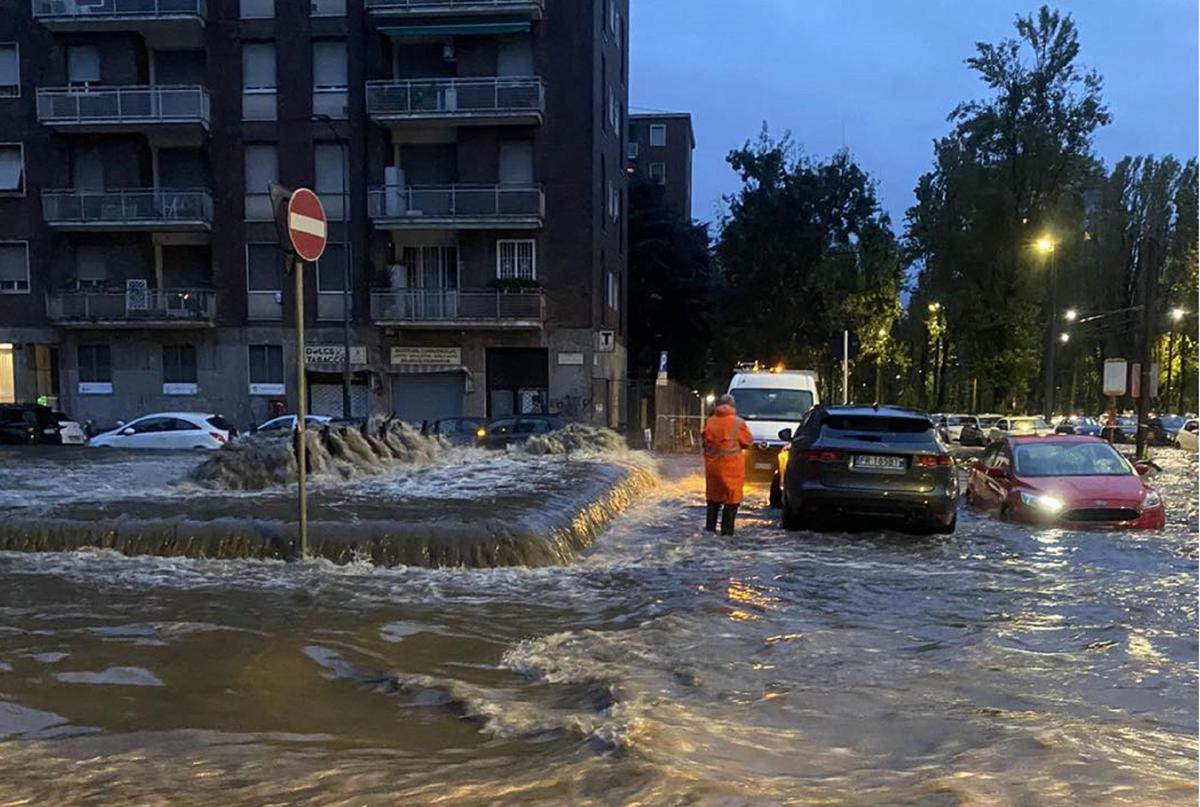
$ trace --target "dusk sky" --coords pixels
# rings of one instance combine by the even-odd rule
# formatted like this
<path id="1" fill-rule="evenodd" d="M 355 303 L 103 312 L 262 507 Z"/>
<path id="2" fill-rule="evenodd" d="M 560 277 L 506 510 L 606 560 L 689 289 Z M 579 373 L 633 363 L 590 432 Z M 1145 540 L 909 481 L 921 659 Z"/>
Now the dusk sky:
<path id="1" fill-rule="evenodd" d="M 808 155 L 825 157 L 845 145 L 878 182 L 881 200 L 899 233 L 917 178 L 931 166 L 933 139 L 949 131 L 946 116 L 958 102 L 983 95 L 987 88 L 964 64 L 978 40 L 993 41 L 1016 34 L 1012 25 L 1015 15 L 1035 12 L 1039 4 L 970 0 L 632 0 L 631 111 L 689 111 L 693 115 L 697 141 L 694 172 L 694 216 L 701 220 L 715 220 L 721 195 L 737 189 L 737 178 L 724 161 L 726 154 L 757 134 L 765 120 L 776 137 L 789 130 Z M 1077 0 L 1052 6 L 1073 15 L 1080 31 L 1081 64 L 1098 69 L 1105 79 L 1104 96 L 1114 119 L 1096 138 L 1097 151 L 1108 165 L 1128 153 L 1173 154 L 1184 160 L 1197 154 L 1197 0 Z"/>

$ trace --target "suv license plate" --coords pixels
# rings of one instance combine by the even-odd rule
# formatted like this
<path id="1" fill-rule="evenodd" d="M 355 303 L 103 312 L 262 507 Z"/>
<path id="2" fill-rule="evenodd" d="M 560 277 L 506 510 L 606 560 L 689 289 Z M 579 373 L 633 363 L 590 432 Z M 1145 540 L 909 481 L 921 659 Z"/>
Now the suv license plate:
<path id="1" fill-rule="evenodd" d="M 904 459 L 900 457 L 873 455 L 854 455 L 852 465 L 855 468 L 875 470 L 879 469 L 886 470 L 903 470 L 907 467 Z"/>

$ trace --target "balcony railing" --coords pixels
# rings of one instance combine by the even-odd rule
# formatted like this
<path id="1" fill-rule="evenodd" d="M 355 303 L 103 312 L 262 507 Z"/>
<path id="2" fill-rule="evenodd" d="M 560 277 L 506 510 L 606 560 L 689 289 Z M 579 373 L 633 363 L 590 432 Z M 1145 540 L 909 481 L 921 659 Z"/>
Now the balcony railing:
<path id="1" fill-rule="evenodd" d="M 371 188 L 368 195 L 368 214 L 378 224 L 389 227 L 417 227 L 444 226 L 468 229 L 501 226 L 540 228 L 544 214 L 544 197 L 540 186 L 478 185 L 449 185 L 445 186 L 391 186 Z"/>
<path id="2" fill-rule="evenodd" d="M 199 289 L 168 289 L 163 290 L 109 291 L 61 291 L 47 295 L 47 316 L 52 322 L 63 323 L 129 325 L 155 323 L 185 326 L 210 325 L 216 320 L 216 296 L 214 291 Z"/>
<path id="3" fill-rule="evenodd" d="M 388 15 L 420 15 L 435 16 L 455 14 L 486 14 L 490 13 L 513 14 L 529 14 L 539 18 L 544 10 L 545 0 L 365 0 L 365 7 L 368 11 Z"/>
<path id="4" fill-rule="evenodd" d="M 42 124 L 62 126 L 137 126 L 163 124 L 195 124 L 208 128 L 210 100 L 207 89 L 203 86 L 175 85 L 140 85 L 109 87 L 70 87 L 38 88 L 37 93 L 37 118 Z"/>
<path id="5" fill-rule="evenodd" d="M 539 327 L 545 319 L 545 295 L 540 291 L 461 290 L 453 289 L 374 290 L 371 295 L 371 312 L 373 321 L 380 323 L 461 326 L 473 324 L 512 327 Z"/>
<path id="6" fill-rule="evenodd" d="M 371 81 L 367 83 L 367 107 L 369 116 L 383 120 L 425 120 L 441 118 L 516 118 L 520 119 L 539 118 L 544 110 L 544 87 L 540 77 L 485 77 L 481 78 L 447 78 Z"/>
<path id="7" fill-rule="evenodd" d="M 72 21 L 157 20 L 187 18 L 205 19 L 207 15 L 207 0 L 101 0 L 97 2 L 80 2 L 76 0 L 32 0 L 32 13 L 34 18 L 40 21 Z"/>
<path id="8" fill-rule="evenodd" d="M 69 189 L 41 191 L 44 220 L 52 226 L 99 228 L 107 226 L 144 226 L 154 229 L 190 228 L 195 227 L 207 228 L 211 224 L 213 211 L 212 199 L 208 191 L 201 189 L 166 189 L 153 188 L 97 191 Z"/>

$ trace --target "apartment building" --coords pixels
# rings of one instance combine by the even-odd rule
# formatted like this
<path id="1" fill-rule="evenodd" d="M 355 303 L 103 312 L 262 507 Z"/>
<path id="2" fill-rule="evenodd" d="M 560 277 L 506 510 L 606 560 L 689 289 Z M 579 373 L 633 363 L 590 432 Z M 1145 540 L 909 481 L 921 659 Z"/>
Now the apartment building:
<path id="1" fill-rule="evenodd" d="M 658 114 L 632 114 L 629 121 L 627 158 L 636 173 L 664 186 L 664 199 L 688 219 L 692 219 L 692 171 L 695 140 L 690 113 L 662 113 Z"/>
<path id="2" fill-rule="evenodd" d="M 155 410 L 214 410 L 246 426 L 297 406 L 293 284 L 267 192 L 269 182 L 317 190 L 330 220 L 330 244 L 321 260 L 305 269 L 307 395 L 311 411 L 341 416 L 345 332 L 350 328 L 351 414 L 393 413 L 412 422 L 444 416 L 550 412 L 597 424 L 622 425 L 625 369 L 625 144 L 628 73 L 628 0 L 30 0 L 0 21 L 0 400 L 46 397 L 76 417 L 105 424 Z"/>

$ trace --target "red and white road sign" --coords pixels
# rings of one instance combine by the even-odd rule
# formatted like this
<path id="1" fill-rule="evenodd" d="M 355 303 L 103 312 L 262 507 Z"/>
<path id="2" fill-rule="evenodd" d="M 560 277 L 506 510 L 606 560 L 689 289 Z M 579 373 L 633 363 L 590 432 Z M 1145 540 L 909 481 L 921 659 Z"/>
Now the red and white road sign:
<path id="1" fill-rule="evenodd" d="M 310 262 L 318 260 L 324 252 L 327 241 L 327 219 L 320 200 L 314 192 L 306 188 L 299 188 L 293 192 L 289 200 L 287 211 L 288 217 L 287 222 L 288 230 L 294 250 L 299 257 Z"/>

